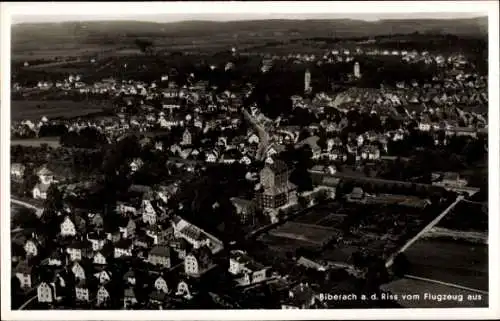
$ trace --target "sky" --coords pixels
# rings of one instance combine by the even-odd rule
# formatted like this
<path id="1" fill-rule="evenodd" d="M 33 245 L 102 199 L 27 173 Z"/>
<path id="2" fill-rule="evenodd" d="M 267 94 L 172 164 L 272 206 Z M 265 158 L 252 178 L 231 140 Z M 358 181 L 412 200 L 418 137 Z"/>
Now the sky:
<path id="1" fill-rule="evenodd" d="M 13 24 L 22 23 L 55 22 L 72 21 L 114 20 L 129 20 L 158 22 L 162 23 L 189 20 L 233 21 L 238 20 L 254 20 L 277 19 L 357 19 L 370 21 L 374 21 L 382 19 L 443 19 L 472 18 L 486 15 L 479 13 L 460 12 L 456 13 L 397 13 L 376 14 L 354 13 L 338 13 L 316 14 L 280 14 L 276 13 L 266 14 L 243 14 L 239 13 L 217 14 L 167 14 L 157 15 L 141 14 L 131 15 L 127 14 L 117 15 L 66 15 L 12 15 L 12 21 Z"/>

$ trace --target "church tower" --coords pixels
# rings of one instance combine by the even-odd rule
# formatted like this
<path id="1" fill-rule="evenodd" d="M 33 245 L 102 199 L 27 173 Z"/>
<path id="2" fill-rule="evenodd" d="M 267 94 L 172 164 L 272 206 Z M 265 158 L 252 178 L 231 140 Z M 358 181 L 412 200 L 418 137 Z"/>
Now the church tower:
<path id="1" fill-rule="evenodd" d="M 357 62 L 355 62 L 354 67 L 354 77 L 357 79 L 361 78 L 360 67 L 359 63 Z"/>
<path id="2" fill-rule="evenodd" d="M 309 93 L 311 90 L 312 89 L 310 84 L 311 80 L 311 74 L 308 68 L 305 72 L 304 79 L 304 91 L 305 93 Z"/>

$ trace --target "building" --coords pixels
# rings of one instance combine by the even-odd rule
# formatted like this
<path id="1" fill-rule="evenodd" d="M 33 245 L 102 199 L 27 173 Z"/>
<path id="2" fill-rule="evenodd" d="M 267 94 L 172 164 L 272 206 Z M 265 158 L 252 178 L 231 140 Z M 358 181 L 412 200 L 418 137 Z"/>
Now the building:
<path id="1" fill-rule="evenodd" d="M 289 181 L 289 173 L 287 165 L 282 160 L 276 160 L 271 163 L 267 163 L 260 172 L 260 183 L 262 188 L 257 191 L 256 198 L 257 206 L 262 209 L 275 209 L 287 204 L 289 200 L 295 193 L 295 188 Z"/>
<path id="2" fill-rule="evenodd" d="M 168 285 L 164 277 L 160 276 L 155 280 L 154 284 L 154 288 L 159 291 L 161 291 L 165 293 L 169 293 L 169 290 Z"/>
<path id="3" fill-rule="evenodd" d="M 185 220 L 178 217 L 175 217 L 172 221 L 172 226 L 174 230 L 174 237 L 177 239 L 183 239 L 187 241 L 193 248 L 198 249 L 204 246 L 208 247 L 213 254 L 220 252 L 223 248 L 223 242 L 218 239 L 217 238 Z"/>
<path id="4" fill-rule="evenodd" d="M 76 235 L 76 227 L 72 220 L 68 217 L 70 216 L 66 216 L 64 220 L 60 225 L 60 232 L 61 236 L 65 237 L 74 236 Z"/>
<path id="5" fill-rule="evenodd" d="M 180 144 L 183 145 L 191 145 L 192 143 L 192 135 L 190 131 L 186 128 L 182 136 L 182 140 Z"/>
<path id="6" fill-rule="evenodd" d="M 170 248 L 167 246 L 154 246 L 149 253 L 148 258 L 148 262 L 153 265 L 157 266 L 161 266 L 166 268 L 170 268 L 171 264 L 170 253 Z"/>
<path id="7" fill-rule="evenodd" d="M 445 187 L 460 188 L 466 187 L 468 183 L 467 180 L 461 178 L 459 174 L 454 172 L 447 172 L 441 175 L 441 180 L 437 182 L 434 182 L 433 185 Z"/>
<path id="8" fill-rule="evenodd" d="M 91 282 L 86 280 L 82 280 L 76 284 L 75 287 L 75 297 L 77 301 L 84 302 L 92 302 L 95 296 L 95 288 L 96 288 L 95 284 L 90 284 Z"/>
<path id="9" fill-rule="evenodd" d="M 14 180 L 20 180 L 24 177 L 25 169 L 26 171 L 26 166 L 22 164 L 18 163 L 12 163 L 11 166 L 11 178 Z"/>
<path id="10" fill-rule="evenodd" d="M 311 84 L 311 74 L 308 68 L 305 72 L 304 77 L 304 92 L 307 93 L 311 92 L 312 89 Z"/>
<path id="11" fill-rule="evenodd" d="M 133 288 L 127 288 L 124 292 L 124 299 L 123 297 L 124 304 L 124 308 L 126 309 L 138 303 L 138 301 L 136 297 L 135 292 Z"/>
<path id="12" fill-rule="evenodd" d="M 133 248 L 133 244 L 132 240 L 128 239 L 120 239 L 115 245 L 114 254 L 114 258 L 125 257 L 131 257 L 132 255 Z"/>
<path id="13" fill-rule="evenodd" d="M 33 187 L 32 194 L 34 199 L 40 199 L 44 200 L 47 199 L 47 193 L 50 186 L 50 184 L 37 183 L 34 188 Z"/>
<path id="14" fill-rule="evenodd" d="M 103 286 L 100 286 L 97 292 L 97 305 L 100 306 L 104 305 L 109 302 L 111 298 L 110 296 L 110 292 L 106 286 L 105 285 L 101 285 Z"/>
<path id="15" fill-rule="evenodd" d="M 361 75 L 359 62 L 355 62 L 354 67 L 354 72 L 353 70 L 354 76 L 357 79 L 361 78 Z"/>
<path id="16" fill-rule="evenodd" d="M 287 297 L 282 304 L 282 309 L 307 309 L 312 307 L 316 302 L 316 296 L 315 292 L 309 284 L 300 283 L 289 291 L 288 299 Z"/>
<path id="17" fill-rule="evenodd" d="M 24 248 L 26 255 L 27 256 L 34 257 L 38 255 L 38 242 L 34 239 L 28 239 L 25 243 Z"/>
<path id="18" fill-rule="evenodd" d="M 142 216 L 143 222 L 147 223 L 151 225 L 156 224 L 157 220 L 157 213 L 150 200 L 143 200 L 142 207 Z"/>
<path id="19" fill-rule="evenodd" d="M 185 272 L 187 275 L 196 277 L 200 276 L 210 269 L 214 266 L 210 249 L 204 246 L 204 247 L 194 250 L 185 257 L 184 262 Z"/>
<path id="20" fill-rule="evenodd" d="M 258 283 L 264 281 L 268 278 L 268 274 L 269 268 L 264 266 L 250 258 L 246 253 L 242 251 L 237 250 L 235 251 L 231 251 L 230 255 L 229 264 L 229 272 L 233 275 L 237 277 L 237 282 L 241 285 L 248 285 Z"/>
<path id="21" fill-rule="evenodd" d="M 29 265 L 27 261 L 20 261 L 16 267 L 15 270 L 15 275 L 18 279 L 20 283 L 20 287 L 24 289 L 28 289 L 31 288 L 35 280 L 34 281 L 34 276 L 32 267 Z"/>
<path id="22" fill-rule="evenodd" d="M 50 303 L 54 302 L 56 297 L 55 293 L 56 291 L 55 287 L 51 284 L 47 282 L 42 282 L 38 285 L 37 290 L 37 296 L 38 302 L 43 303 Z"/>
<path id="23" fill-rule="evenodd" d="M 235 197 L 234 197 L 230 199 L 232 203 L 236 210 L 236 214 L 238 215 L 242 224 L 254 224 L 255 222 L 255 213 L 256 211 L 255 204 L 253 201 Z"/>
<path id="24" fill-rule="evenodd" d="M 365 201 L 365 194 L 361 187 L 354 187 L 351 193 L 347 195 L 346 194 L 346 199 L 351 202 L 361 202 Z"/>

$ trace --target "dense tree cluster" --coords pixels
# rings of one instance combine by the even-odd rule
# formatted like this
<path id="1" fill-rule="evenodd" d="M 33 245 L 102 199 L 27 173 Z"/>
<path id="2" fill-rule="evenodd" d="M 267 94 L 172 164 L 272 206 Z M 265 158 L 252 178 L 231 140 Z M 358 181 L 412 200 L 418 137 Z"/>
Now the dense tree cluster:
<path id="1" fill-rule="evenodd" d="M 97 129 L 89 127 L 85 127 L 79 131 L 70 131 L 64 134 L 60 138 L 60 142 L 62 146 L 69 147 L 80 148 L 95 149 L 107 144 L 107 139 L 105 135 Z"/>

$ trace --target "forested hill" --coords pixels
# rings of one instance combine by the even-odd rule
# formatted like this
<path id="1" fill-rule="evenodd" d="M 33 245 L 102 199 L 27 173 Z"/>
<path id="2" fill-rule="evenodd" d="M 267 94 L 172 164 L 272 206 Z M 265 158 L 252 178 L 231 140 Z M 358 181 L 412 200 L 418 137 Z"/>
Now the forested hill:
<path id="1" fill-rule="evenodd" d="M 211 37 L 212 39 L 228 37 L 244 40 L 246 38 L 273 37 L 277 39 L 319 37 L 333 37 L 337 38 L 366 37 L 395 34 L 426 33 L 438 33 L 469 37 L 486 36 L 488 31 L 488 21 L 487 17 L 464 19 L 416 19 L 371 21 L 344 19 L 328 20 L 258 20 L 219 22 L 213 21 L 188 21 L 165 23 L 159 23 L 135 21 L 97 21 L 50 23 L 20 23 L 12 26 L 12 39 L 14 47 L 23 43 L 43 39 L 44 43 L 57 42 L 62 40 L 71 42 L 84 43 L 104 40 L 117 43 L 129 37 L 146 37 L 153 38 L 168 37 L 173 42 L 178 38 L 201 37 Z"/>

